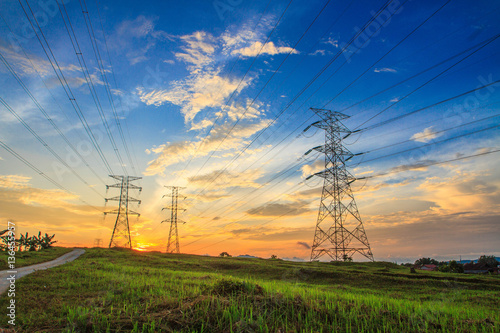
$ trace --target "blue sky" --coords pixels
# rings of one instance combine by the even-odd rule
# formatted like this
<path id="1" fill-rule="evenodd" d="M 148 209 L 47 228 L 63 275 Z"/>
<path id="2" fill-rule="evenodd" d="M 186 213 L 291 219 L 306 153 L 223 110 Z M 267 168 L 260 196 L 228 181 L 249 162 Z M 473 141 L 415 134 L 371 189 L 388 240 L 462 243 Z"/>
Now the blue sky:
<path id="1" fill-rule="evenodd" d="M 112 183 L 109 173 L 141 176 L 141 219 L 131 219 L 132 236 L 137 247 L 144 249 L 164 249 L 168 230 L 161 208 L 167 204 L 165 185 L 185 186 L 182 219 L 188 223 L 180 225 L 181 249 L 189 253 L 216 254 L 223 252 L 308 259 L 322 187 L 319 179 L 304 180 L 311 174 L 322 170 L 324 163 L 319 153 L 302 156 L 308 149 L 324 142 L 324 132 L 303 129 L 318 119 L 309 108 L 328 108 L 352 116 L 343 123 L 353 130 L 362 130 L 345 140 L 346 147 L 355 153 L 366 153 L 350 160 L 351 173 L 362 179 L 352 185 L 376 260 L 408 260 L 421 255 L 447 258 L 459 255 L 499 254 L 493 235 L 498 235 L 500 187 L 498 167 L 498 124 L 500 80 L 498 6 L 490 1 L 354 1 L 245 1 L 138 2 L 43 0 L 39 3 L 8 1 L 0 3 L 0 52 L 3 58 L 0 67 L 0 140 L 69 192 L 56 187 L 4 149 L 0 150 L 1 219 L 18 221 L 20 231 L 55 232 L 62 245 L 91 246 L 96 237 L 108 242 L 114 222 L 112 215 L 103 220 L 104 197 L 118 195 L 104 186 Z M 458 158 L 486 153 L 470 160 Z"/>

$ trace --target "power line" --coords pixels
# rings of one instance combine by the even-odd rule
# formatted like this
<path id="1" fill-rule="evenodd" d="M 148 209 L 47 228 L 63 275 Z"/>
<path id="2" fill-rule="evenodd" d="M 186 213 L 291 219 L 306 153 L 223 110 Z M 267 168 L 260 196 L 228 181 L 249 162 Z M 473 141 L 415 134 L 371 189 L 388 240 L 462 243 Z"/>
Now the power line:
<path id="1" fill-rule="evenodd" d="M 58 6 L 63 19 L 64 24 L 76 56 L 88 87 L 97 109 L 106 133 L 124 173 L 128 174 L 122 158 L 112 134 L 107 120 L 94 84 L 81 49 L 75 32 L 65 5 L 63 1 L 63 7 L 66 14 L 66 20 L 60 5 Z"/>
<path id="2" fill-rule="evenodd" d="M 72 195 L 76 196 L 75 194 L 74 194 L 56 181 L 52 179 L 52 178 L 48 176 L 34 165 L 27 160 L 19 154 L 9 146 L 7 144 L 0 140 L 0 146 L 19 160 L 24 164 L 33 170 L 41 176 L 60 189 Z M 79 201 L 92 208 L 102 213 L 102 211 L 96 207 L 92 205 L 81 199 L 80 199 L 77 195 Z"/>
<path id="3" fill-rule="evenodd" d="M 457 62 L 447 68 L 421 85 L 404 96 L 389 106 L 380 111 L 373 116 L 356 127 L 355 129 L 359 128 L 368 122 L 372 120 L 381 114 L 407 98 L 414 93 L 430 83 L 454 67 L 479 51 L 500 37 L 500 34 L 498 34 L 491 38 L 484 44 L 480 46 L 480 47 L 464 57 Z"/>
<path id="4" fill-rule="evenodd" d="M 51 146 L 44 141 L 24 120 L 23 118 L 18 115 L 2 97 L 0 97 L 0 101 L 11 114 L 36 138 L 54 157 L 77 177 L 80 181 L 86 185 L 99 196 L 104 197 L 98 192 L 85 180 L 70 166 L 53 150 Z"/>
<path id="5" fill-rule="evenodd" d="M 354 80 L 345 87 L 324 105 L 323 107 L 325 107 L 332 102 L 362 77 L 376 65 L 392 52 L 395 49 L 399 46 L 417 31 L 440 11 L 448 4 L 449 4 L 451 0 L 448 0 L 440 7 L 435 11 L 416 27 L 408 34 L 377 60 Z M 329 81 L 335 72 L 324 82 Z M 344 64 L 348 61 L 346 60 Z M 341 68 L 339 67 L 337 71 Z"/>
<path id="6" fill-rule="evenodd" d="M 61 138 L 65 141 L 68 146 L 80 159 L 86 166 L 96 177 L 98 179 L 103 183 L 103 181 L 97 174 L 84 158 L 72 144 L 69 140 L 55 123 L 45 110 L 33 95 L 8 62 L 0 51 L 0 58 L 4 64 L 15 78 L 31 99 L 37 107 L 47 120 L 57 132 Z"/>
<path id="7" fill-rule="evenodd" d="M 456 161 L 474 158 L 495 153 L 500 152 L 500 149 L 496 149 L 489 151 L 475 154 L 456 158 L 443 161 L 439 161 L 420 165 L 409 166 L 405 166 L 405 168 L 400 168 L 400 170 L 395 170 L 370 176 L 362 177 L 356 179 L 358 180 L 369 179 L 383 176 L 395 173 L 416 169 L 442 164 L 448 163 Z M 225 239 L 197 249 L 192 252 L 198 251 L 205 248 L 218 244 L 233 238 L 229 237 Z M 292 209 L 286 213 L 276 218 L 254 226 L 258 226 L 263 225 L 278 219 L 286 215 L 294 209 Z M 211 236 L 213 235 L 207 235 L 209 236 L 204 236 L 199 239 L 200 240 Z M 187 244 L 191 244 L 198 241 L 197 240 Z"/>
<path id="8" fill-rule="evenodd" d="M 489 151 L 470 155 L 466 156 L 459 157 L 452 159 L 441 161 L 432 162 L 419 164 L 420 165 L 405 165 L 397 167 L 398 169 L 380 173 L 375 175 L 358 178 L 358 180 L 375 178 L 401 172 L 406 171 L 417 169 L 424 168 L 431 166 L 443 164 L 472 158 L 483 156 L 495 153 L 500 152 L 500 149 L 495 149 Z"/>
<path id="9" fill-rule="evenodd" d="M 102 21 L 103 21 L 100 13 L 98 0 L 96 0 L 96 6 L 100 24 L 107 55 L 109 63 L 111 68 L 111 72 L 115 86 L 118 91 L 119 88 L 117 82 L 115 73 L 112 62 L 106 37 Z M 123 123 L 124 121 L 127 132 L 133 156 L 138 167 L 138 161 L 135 152 L 129 129 L 127 120 L 125 117 L 125 111 L 122 102 L 121 97 L 118 98 L 120 105 L 120 107 L 124 116 Z M 135 175 L 137 173 L 133 162 L 131 161 L 132 169 Z M 140 179 L 138 183 L 141 183 Z"/>
<path id="10" fill-rule="evenodd" d="M 494 125 L 496 126 L 492 126 L 485 128 L 462 134 L 442 140 L 436 141 L 429 143 L 416 147 L 411 148 L 401 151 L 385 155 L 372 158 L 368 160 L 363 161 L 357 164 L 362 164 L 389 157 L 415 150 L 420 149 L 445 142 L 465 137 L 471 135 L 499 128 L 500 126 L 500 125 Z M 500 115 L 496 115 L 497 118 Z"/>
<path id="11" fill-rule="evenodd" d="M 105 156 L 80 107 L 60 67 L 44 34 L 39 25 L 37 20 L 30 7 L 29 9 L 33 15 L 35 22 L 39 28 L 40 36 L 38 33 L 24 6 L 20 0 L 18 0 L 27 19 L 48 60 L 67 96 L 71 104 L 91 141 L 91 142 L 109 173 L 114 173 Z M 45 41 L 46 47 L 43 43 L 40 34 Z M 52 58 L 48 55 L 50 51 Z M 57 65 L 58 70 L 55 69 Z"/>
<path id="12" fill-rule="evenodd" d="M 437 135 L 459 128 L 487 120 L 490 120 L 495 118 L 500 117 L 500 114 L 496 114 L 491 116 L 490 116 L 462 124 L 438 131 L 426 134 L 422 134 L 419 138 L 420 139 Z M 384 149 L 398 145 L 410 142 L 414 142 L 414 140 L 412 139 L 408 139 L 403 141 L 391 144 L 376 148 L 370 150 L 363 153 L 364 154 L 372 153 L 372 152 Z M 498 101 L 497 103 L 494 104 L 498 104 Z"/>
<path id="13" fill-rule="evenodd" d="M 413 114 L 437 105 L 442 103 L 447 102 L 451 100 L 462 96 L 466 94 L 468 94 L 477 90 L 486 88 L 487 86 L 495 84 L 496 82 L 491 83 L 491 84 L 480 87 L 476 89 L 459 95 L 445 100 L 431 105 L 409 113 L 408 115 L 411 114 Z M 204 192 L 203 191 L 202 189 L 197 196 Z M 204 188 L 206 189 L 208 186 Z M 401 117 L 396 117 L 399 118 Z"/>
<path id="14" fill-rule="evenodd" d="M 182 169 L 183 171 L 179 174 L 177 176 L 174 182 L 175 183 L 176 183 L 180 176 L 185 173 L 185 172 L 196 154 L 198 149 L 201 148 L 201 143 L 200 144 L 200 145 L 194 152 L 190 154 L 190 158 L 189 159 Z M 270 5 L 272 0 L 269 0 L 269 1 L 261 15 L 259 19 L 255 25 L 252 30 L 256 30 L 269 6 Z M 232 73 L 236 65 L 239 61 L 240 60 L 242 55 L 238 53 L 238 56 L 231 69 L 227 75 L 228 77 Z M 223 116 L 222 112 L 219 112 L 214 122 L 215 123 Z M 223 87 L 221 87 L 221 88 L 217 94 L 217 95 L 221 95 L 221 93 L 223 89 Z M 192 142 L 196 136 L 196 132 L 192 137 L 190 141 Z M 206 136 L 208 136 L 210 131 L 213 129 L 213 125 L 207 133 Z M 208 85 L 206 84 L 205 83 L 204 88 Z M 205 140 L 205 139 L 204 140 L 199 142 L 202 142 Z"/>
<path id="15" fill-rule="evenodd" d="M 301 181 L 290 189 L 289 189 L 277 196 L 277 199 L 267 202 L 267 204 L 271 204 L 272 203 L 280 200 L 280 198 L 289 192 L 295 191 L 300 188 L 304 186 L 304 183 Z M 240 221 L 246 218 L 247 216 L 245 212 L 240 218 L 236 220 L 217 229 L 217 231 L 221 229 L 226 228 L 231 225 L 235 224 Z M 195 240 L 184 245 L 184 247 L 186 247 L 203 239 L 214 236 L 215 235 L 214 231 L 213 233 L 203 236 Z M 206 224 L 202 226 L 206 226 L 209 224 Z M 196 230 L 200 229 L 198 228 L 199 229 L 194 229 Z"/>
<path id="16" fill-rule="evenodd" d="M 195 177 L 207 163 L 213 155 L 220 147 L 237 125 L 257 99 L 282 66 L 298 45 L 323 12 L 330 2 L 330 0 L 328 0 L 322 8 L 300 37 L 295 44 L 291 49 L 266 82 L 263 87 L 259 90 L 258 94 L 254 97 L 252 101 L 246 108 L 243 112 L 237 119 L 229 130 L 225 136 L 219 143 L 216 149 L 212 151 L 211 155 L 209 156 L 207 160 L 198 171 Z M 267 126 L 271 126 L 272 123 Z"/>
<path id="17" fill-rule="evenodd" d="M 85 0 L 82 1 L 80 0 L 80 4 L 84 18 L 91 42 L 91 43 L 101 75 L 105 84 L 104 84 L 108 99 L 114 116 L 115 122 L 119 131 L 120 136 L 121 140 L 126 152 L 129 161 L 132 168 L 135 173 L 135 168 L 132 160 L 128 146 L 126 142 L 120 122 L 115 105 L 110 88 L 106 73 L 101 56 L 92 24 L 87 6 Z M 63 4 L 66 11 L 64 3 Z"/>
<path id="18" fill-rule="evenodd" d="M 326 70 L 345 50 L 350 45 L 355 41 L 358 36 L 362 34 L 365 29 L 382 13 L 393 0 L 388 0 L 379 10 L 368 22 L 366 22 L 362 29 L 358 31 L 342 49 L 334 56 L 330 60 L 301 90 L 287 105 L 276 117 L 275 120 L 285 111 L 297 100 L 299 96 L 303 94 Z M 248 145 L 243 149 L 221 170 L 218 173 L 206 187 L 199 192 L 200 193 L 213 183 L 238 157 L 250 146 Z M 270 124 L 265 128 L 269 128 Z M 252 140 L 253 143 L 256 139 Z M 199 194 L 194 197 L 196 198 Z"/>
<path id="19" fill-rule="evenodd" d="M 15 37 L 19 47 L 23 52 L 24 55 L 29 62 L 34 71 L 38 74 L 37 75 L 42 82 L 44 86 L 47 90 L 54 102 L 70 124 L 72 123 L 66 111 L 62 108 L 60 104 L 57 100 L 45 81 L 37 68 L 23 46 L 19 42 L 19 40 L 8 23 L 5 19 L 0 12 L 0 16 L 11 33 Z M 77 130 L 77 134 L 82 141 L 86 140 L 82 134 Z M 103 180 L 96 174 L 95 174 L 98 179 L 104 184 L 105 184 Z M 78 155 L 77 150 L 75 153 Z M 97 161 L 93 155 L 95 161 Z"/>
<path id="20" fill-rule="evenodd" d="M 450 101 L 464 96 L 469 94 L 483 89 L 496 84 L 500 83 L 500 79 L 490 83 L 476 88 L 460 94 L 446 99 L 432 104 L 428 106 L 400 115 L 378 123 L 353 132 L 353 133 L 364 132 L 387 124 L 404 118 L 430 108 Z M 377 115 L 384 111 L 389 108 L 386 108 L 377 114 Z M 373 119 L 376 115 L 375 116 L 370 119 Z M 367 122 L 365 121 L 363 124 Z"/>
<path id="21" fill-rule="evenodd" d="M 233 98 L 241 85 L 256 61 L 260 55 L 265 46 L 268 42 L 287 11 L 291 4 L 293 0 L 290 1 L 271 31 L 266 40 L 262 45 L 258 53 L 254 58 L 250 66 L 245 73 L 235 89 L 228 99 L 223 107 L 222 106 L 221 112 L 228 107 L 229 103 Z M 217 121 L 214 122 L 202 141 L 195 151 L 195 156 L 197 151 L 204 143 L 215 126 Z M 196 174 L 196 175 L 202 170 L 215 152 L 213 150 L 211 154 L 201 167 Z M 220 147 L 220 145 L 227 137 L 231 131 L 231 129 L 221 142 L 218 147 Z"/>

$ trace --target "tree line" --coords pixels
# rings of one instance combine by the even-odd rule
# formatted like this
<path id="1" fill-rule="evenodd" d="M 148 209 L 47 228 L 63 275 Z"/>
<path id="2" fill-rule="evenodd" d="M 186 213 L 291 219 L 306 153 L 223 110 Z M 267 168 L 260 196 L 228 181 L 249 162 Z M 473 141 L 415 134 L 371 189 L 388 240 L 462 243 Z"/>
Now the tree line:
<path id="1" fill-rule="evenodd" d="M 16 251 L 36 251 L 49 248 L 58 241 L 53 240 L 55 233 L 51 236 L 46 233 L 43 236 L 39 230 L 38 235 L 29 236 L 28 232 L 20 235 L 20 237 L 14 240 L 15 244 Z M 8 236 L 3 235 L 10 230 L 4 230 L 0 232 L 0 237 L 2 241 L 0 244 L 0 250 L 5 251 L 9 248 L 9 244 L 13 240 Z"/>

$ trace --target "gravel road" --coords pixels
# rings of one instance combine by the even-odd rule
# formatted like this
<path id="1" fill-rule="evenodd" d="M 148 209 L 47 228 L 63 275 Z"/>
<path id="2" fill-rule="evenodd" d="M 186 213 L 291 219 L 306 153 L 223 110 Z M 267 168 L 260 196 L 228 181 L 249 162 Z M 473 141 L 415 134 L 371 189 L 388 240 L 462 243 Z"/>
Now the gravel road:
<path id="1" fill-rule="evenodd" d="M 24 276 L 34 272 L 38 270 L 43 270 L 61 265 L 74 260 L 84 253 L 86 251 L 83 249 L 74 249 L 74 250 L 59 257 L 53 260 L 34 265 L 17 268 L 14 270 L 8 270 L 0 271 L 0 294 L 4 293 L 9 287 L 10 281 L 9 277 L 15 276 L 16 281 L 20 278 Z"/>

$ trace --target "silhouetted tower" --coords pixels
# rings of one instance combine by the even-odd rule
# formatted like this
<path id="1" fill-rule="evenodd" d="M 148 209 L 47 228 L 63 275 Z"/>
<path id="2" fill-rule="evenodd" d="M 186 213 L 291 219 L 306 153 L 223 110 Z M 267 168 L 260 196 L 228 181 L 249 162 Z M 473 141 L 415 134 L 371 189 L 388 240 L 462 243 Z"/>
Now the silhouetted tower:
<path id="1" fill-rule="evenodd" d="M 317 259 L 326 254 L 330 256 L 334 261 L 341 261 L 350 260 L 354 254 L 358 253 L 373 261 L 373 256 L 350 185 L 357 179 L 346 170 L 346 162 L 355 155 L 343 146 L 342 141 L 352 132 L 344 126 L 341 121 L 350 117 L 341 113 L 328 110 L 311 108 L 322 120 L 311 124 L 306 130 L 313 126 L 325 130 L 325 145 L 315 147 L 308 151 L 306 155 L 315 150 L 325 155 L 325 169 L 307 178 L 308 179 L 315 175 L 324 178 L 321 200 L 311 254 L 311 261 Z"/>
<path id="2" fill-rule="evenodd" d="M 143 177 L 121 176 L 110 175 L 110 177 L 116 179 L 118 183 L 111 185 L 107 185 L 105 189 L 114 188 L 120 188 L 120 196 L 105 199 L 106 202 L 111 201 L 119 201 L 118 209 L 104 213 L 105 215 L 110 214 L 117 214 L 117 217 L 109 245 L 109 247 L 117 247 L 132 248 L 132 244 L 130 234 L 130 230 L 128 216 L 131 215 L 135 215 L 140 216 L 140 214 L 129 209 L 129 202 L 136 202 L 141 203 L 141 201 L 129 196 L 129 189 L 142 191 L 142 188 L 130 183 Z"/>
<path id="3" fill-rule="evenodd" d="M 166 196 L 172 198 L 171 206 L 162 208 L 162 210 L 167 209 L 171 210 L 171 216 L 169 220 L 164 220 L 160 223 L 170 222 L 170 228 L 167 246 L 166 253 L 180 253 L 179 239 L 178 234 L 178 229 L 177 225 L 179 221 L 178 218 L 178 210 L 186 210 L 184 209 L 179 209 L 178 206 L 179 189 L 185 188 L 184 187 L 172 186 L 164 186 L 172 190 L 172 194 L 162 196 L 164 197 Z"/>
<path id="4" fill-rule="evenodd" d="M 94 241 L 94 247 L 101 247 L 102 245 L 102 239 L 98 238 L 97 237 Z"/>

